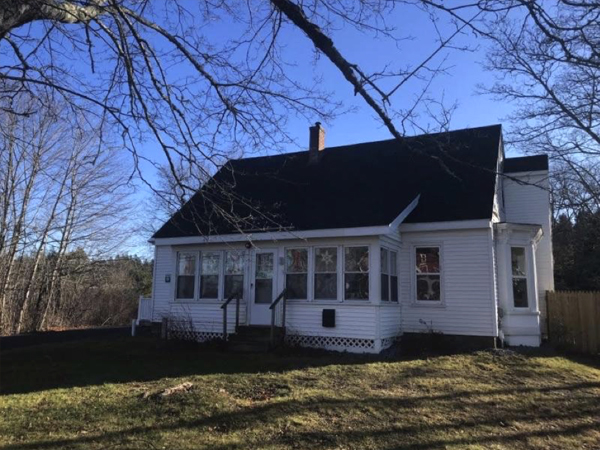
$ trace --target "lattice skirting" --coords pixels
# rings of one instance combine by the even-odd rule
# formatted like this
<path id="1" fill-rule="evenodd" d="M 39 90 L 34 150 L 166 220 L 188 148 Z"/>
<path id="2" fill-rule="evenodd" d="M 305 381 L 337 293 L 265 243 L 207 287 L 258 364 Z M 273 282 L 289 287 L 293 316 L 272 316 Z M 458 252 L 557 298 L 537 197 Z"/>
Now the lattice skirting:
<path id="1" fill-rule="evenodd" d="M 191 341 L 204 342 L 215 339 L 222 339 L 223 335 L 222 333 L 214 332 L 203 332 L 188 330 L 168 329 L 168 338 L 171 339 L 187 340 Z"/>
<path id="2" fill-rule="evenodd" d="M 391 337 L 389 338 L 385 338 L 381 340 L 381 350 L 388 348 L 396 341 L 397 337 Z"/>
<path id="3" fill-rule="evenodd" d="M 319 348 L 342 351 L 365 352 L 371 352 L 375 351 L 375 339 L 368 339 L 332 336 L 317 336 L 295 335 L 286 335 L 286 343 L 290 345 L 297 345 L 307 347 Z"/>

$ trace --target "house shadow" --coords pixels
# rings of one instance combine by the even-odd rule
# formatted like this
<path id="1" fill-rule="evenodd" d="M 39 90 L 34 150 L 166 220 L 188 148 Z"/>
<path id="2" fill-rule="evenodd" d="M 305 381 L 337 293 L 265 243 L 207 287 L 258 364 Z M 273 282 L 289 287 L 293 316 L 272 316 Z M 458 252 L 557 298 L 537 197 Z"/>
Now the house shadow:
<path id="1" fill-rule="evenodd" d="M 117 337 L 109 339 L 97 340 L 92 339 L 57 344 L 39 345 L 1 351 L 0 356 L 0 395 L 28 393 L 59 388 L 94 386 L 109 383 L 148 382 L 163 379 L 198 375 L 279 372 L 331 365 L 364 363 L 385 360 L 387 356 L 343 353 L 295 348 L 283 348 L 270 353 L 232 353 L 225 350 L 217 343 L 200 344 L 182 341 L 165 341 L 150 337 Z"/>
<path id="2" fill-rule="evenodd" d="M 407 361 L 439 356 L 431 353 L 404 353 L 397 351 L 386 351 L 378 355 L 343 353 L 297 348 L 283 348 L 270 353 L 255 353 L 245 354 L 226 352 L 218 343 L 200 344 L 181 341 L 165 341 L 150 337 L 117 337 L 99 339 L 84 339 L 79 341 L 17 348 L 0 352 L 0 395 L 19 394 L 62 388 L 96 386 L 108 383 L 150 382 L 168 378 L 217 374 L 255 374 L 269 372 L 280 372 L 335 365 L 352 365 L 376 362 Z M 548 347 L 537 351 L 518 349 L 519 354 L 526 356 L 558 356 L 556 351 Z M 566 354 L 568 359 L 600 369 L 600 359 Z M 420 375 L 420 369 L 414 368 L 414 375 Z M 405 374 L 412 375 L 410 369 Z"/>

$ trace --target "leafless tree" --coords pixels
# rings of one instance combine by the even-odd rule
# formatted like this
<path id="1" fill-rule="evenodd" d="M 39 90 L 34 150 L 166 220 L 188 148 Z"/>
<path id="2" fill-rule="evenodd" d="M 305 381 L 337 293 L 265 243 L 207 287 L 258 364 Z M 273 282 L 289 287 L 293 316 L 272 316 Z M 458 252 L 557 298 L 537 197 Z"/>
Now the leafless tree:
<path id="1" fill-rule="evenodd" d="M 3 115 L 4 123 L 0 130 L 0 253 L 0 329 L 4 332 L 20 331 L 45 325 L 53 307 L 62 274 L 65 255 L 77 247 L 86 249 L 89 254 L 96 257 L 111 253 L 130 231 L 126 219 L 131 209 L 128 204 L 127 196 L 132 190 L 118 151 L 108 147 L 97 153 L 97 135 L 93 127 L 80 126 L 72 127 L 73 117 L 68 118 L 69 105 L 63 102 L 53 102 L 46 91 L 41 90 L 35 98 L 23 92 L 11 100 L 10 108 L 21 113 L 8 112 Z"/>
<path id="2" fill-rule="evenodd" d="M 144 160 L 159 167 L 161 163 L 142 149 L 149 142 L 157 143 L 162 150 L 172 177 L 182 190 L 191 191 L 195 188 L 180 177 L 182 165 L 205 180 L 228 158 L 263 149 L 276 149 L 292 139 L 286 132 L 287 119 L 295 115 L 312 122 L 316 117 L 327 119 L 344 110 L 329 92 L 322 91 L 319 76 L 307 83 L 305 74 L 312 71 L 319 57 L 323 56 L 336 67 L 349 84 L 346 89 L 363 98 L 394 137 L 401 138 L 409 128 L 423 128 L 416 119 L 419 112 L 439 108 L 439 100 L 426 95 L 432 79 L 444 71 L 443 49 L 453 48 L 455 39 L 467 26 L 459 23 L 449 32 L 442 32 L 436 25 L 437 43 L 415 64 L 410 64 L 399 55 L 390 55 L 390 66 L 368 71 L 357 62 L 348 60 L 331 38 L 333 31 L 342 26 L 401 45 L 404 37 L 388 21 L 395 8 L 421 8 L 422 2 L 370 0 L 366 1 L 334 0 L 295 3 L 291 0 L 202 2 L 129 0 L 8 0 L 0 4 L 0 51 L 4 54 L 0 78 L 13 83 L 11 88 L 0 93 L 6 98 L 42 86 L 67 99 L 73 110 L 94 120 L 100 127 L 99 149 L 105 138 L 117 132 L 137 162 Z M 291 38 L 303 38 L 309 47 L 314 47 L 315 59 L 299 60 L 285 47 Z M 448 115 L 438 114 L 439 128 L 447 126 Z M 416 83 L 421 85 L 420 92 L 413 98 Z M 138 163 L 139 176 L 146 178 Z"/>

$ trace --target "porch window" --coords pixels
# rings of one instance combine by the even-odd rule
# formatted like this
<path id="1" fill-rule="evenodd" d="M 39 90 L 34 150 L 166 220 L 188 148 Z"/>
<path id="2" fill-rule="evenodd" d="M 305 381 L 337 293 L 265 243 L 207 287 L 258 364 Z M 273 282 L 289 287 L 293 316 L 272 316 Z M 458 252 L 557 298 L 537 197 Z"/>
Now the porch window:
<path id="1" fill-rule="evenodd" d="M 243 294 L 244 270 L 244 253 L 239 251 L 227 251 L 225 258 L 224 287 L 224 299 L 228 299 L 232 295 L 238 293 Z"/>
<path id="2" fill-rule="evenodd" d="M 397 253 L 384 248 L 381 248 L 381 296 L 382 300 L 387 301 L 391 300 L 397 302 L 398 300 L 398 287 L 397 264 Z"/>
<path id="3" fill-rule="evenodd" d="M 344 271 L 345 299 L 350 300 L 368 300 L 369 296 L 369 249 L 366 245 L 359 247 L 344 247 Z"/>
<path id="4" fill-rule="evenodd" d="M 525 248 L 521 247 L 511 247 L 512 284 L 513 290 L 513 299 L 515 308 L 528 308 L 527 278 Z"/>
<path id="5" fill-rule="evenodd" d="M 287 249 L 286 254 L 286 280 L 287 298 L 292 299 L 307 299 L 308 263 L 308 249 L 304 248 L 297 249 Z"/>
<path id="6" fill-rule="evenodd" d="M 315 248 L 314 253 L 314 298 L 318 300 L 337 300 L 337 251 L 337 247 L 326 247 L 322 248 Z"/>
<path id="7" fill-rule="evenodd" d="M 178 252 L 177 275 L 176 298 L 179 299 L 194 299 L 196 268 L 196 253 L 188 252 Z"/>
<path id="8" fill-rule="evenodd" d="M 387 302 L 390 298 L 390 290 L 389 281 L 390 277 L 389 272 L 389 253 L 387 249 L 381 248 L 380 258 L 381 260 L 380 264 L 381 266 L 381 299 Z"/>
<path id="9" fill-rule="evenodd" d="M 415 252 L 416 290 L 416 301 L 441 301 L 441 278 L 440 251 L 440 247 L 416 247 Z"/>
<path id="10" fill-rule="evenodd" d="M 200 299 L 217 299 L 219 296 L 219 282 L 221 254 L 220 252 L 201 252 L 201 265 L 200 288 Z"/>
<path id="11" fill-rule="evenodd" d="M 399 301 L 398 290 L 398 283 L 397 260 L 397 252 L 391 251 L 389 252 L 390 262 L 390 289 L 391 301 L 397 302 Z"/>

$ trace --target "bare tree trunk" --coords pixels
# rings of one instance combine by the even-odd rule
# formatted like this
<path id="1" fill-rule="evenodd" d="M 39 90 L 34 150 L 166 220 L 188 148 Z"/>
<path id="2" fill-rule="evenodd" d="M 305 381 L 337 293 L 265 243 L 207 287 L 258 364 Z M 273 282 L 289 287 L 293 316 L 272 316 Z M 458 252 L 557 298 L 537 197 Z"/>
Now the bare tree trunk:
<path id="1" fill-rule="evenodd" d="M 56 212 L 62 198 L 63 192 L 71 169 L 67 167 L 64 172 L 64 175 L 59 189 L 42 234 L 40 243 L 35 254 L 33 266 L 25 287 L 24 298 L 19 314 L 17 329 L 17 334 L 21 332 L 25 324 L 25 319 L 29 309 L 29 301 L 33 285 L 37 275 L 41 259 L 45 252 L 48 236 L 56 217 Z"/>

